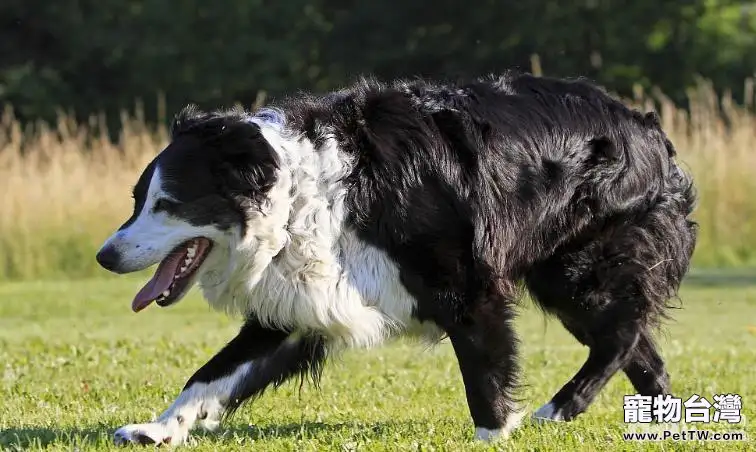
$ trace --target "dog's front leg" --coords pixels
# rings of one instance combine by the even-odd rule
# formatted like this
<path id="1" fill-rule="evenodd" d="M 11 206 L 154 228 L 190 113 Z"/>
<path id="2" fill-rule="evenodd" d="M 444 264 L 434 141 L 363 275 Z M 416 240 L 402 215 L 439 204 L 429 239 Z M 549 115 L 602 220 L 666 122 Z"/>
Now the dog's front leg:
<path id="1" fill-rule="evenodd" d="M 236 408 L 246 399 L 260 393 L 271 384 L 278 385 L 291 376 L 311 370 L 319 370 L 324 356 L 324 344 L 321 338 L 302 336 L 265 328 L 251 321 L 245 324 L 238 335 L 191 377 L 174 403 L 153 422 L 144 424 L 133 424 L 122 427 L 114 433 L 115 444 L 162 444 L 179 445 L 187 440 L 190 431 L 198 422 L 207 429 L 217 428 L 224 414 Z"/>

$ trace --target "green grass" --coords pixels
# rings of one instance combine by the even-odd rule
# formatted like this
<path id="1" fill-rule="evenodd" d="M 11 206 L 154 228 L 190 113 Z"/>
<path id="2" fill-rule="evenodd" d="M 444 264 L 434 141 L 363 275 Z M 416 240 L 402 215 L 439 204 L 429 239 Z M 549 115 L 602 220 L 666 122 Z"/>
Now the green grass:
<path id="1" fill-rule="evenodd" d="M 29 282 L 0 284 L 0 450 L 109 450 L 112 431 L 123 424 L 148 421 L 169 405 L 192 372 L 233 336 L 238 323 L 208 309 L 196 293 L 170 309 L 153 306 L 138 315 L 130 313 L 130 300 L 141 281 L 134 278 L 110 278 L 75 282 Z M 397 341 L 380 349 L 351 351 L 326 366 L 321 391 L 292 382 L 243 408 L 216 434 L 195 433 L 191 450 L 313 451 L 318 450 L 487 450 L 495 448 L 471 442 L 472 427 L 457 366 L 448 341 L 430 349 L 416 343 Z M 728 288 L 686 286 L 682 292 L 684 309 L 678 312 L 661 341 L 676 395 L 687 398 L 693 392 L 710 397 L 715 392 L 738 392 L 744 399 L 744 415 L 751 420 L 756 414 L 756 286 L 732 285 Z M 633 392 L 625 376 L 616 375 L 584 416 L 573 422 L 539 427 L 525 424 L 512 438 L 495 446 L 501 450 L 672 450 L 683 449 L 754 450 L 754 443 L 625 443 L 620 435 L 630 429 L 623 423 L 622 396 Z M 523 341 L 524 386 L 522 393 L 531 411 L 541 405 L 580 367 L 587 353 L 554 321 L 546 321 L 530 303 L 524 303 L 517 327 Z M 756 428 L 747 422 L 728 430 L 744 430 L 756 440 Z"/>

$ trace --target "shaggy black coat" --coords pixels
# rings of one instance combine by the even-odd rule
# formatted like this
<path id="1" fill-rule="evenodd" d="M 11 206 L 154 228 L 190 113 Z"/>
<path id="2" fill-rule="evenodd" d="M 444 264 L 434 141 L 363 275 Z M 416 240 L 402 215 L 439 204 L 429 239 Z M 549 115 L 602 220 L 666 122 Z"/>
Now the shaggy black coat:
<path id="1" fill-rule="evenodd" d="M 322 97 L 296 98 L 281 104 L 291 126 L 305 133 L 315 143 L 321 142 L 323 128 L 331 129 L 340 145 L 359 162 L 348 179 L 350 222 L 365 240 L 386 251 L 399 265 L 403 282 L 418 301 L 417 318 L 435 322 L 448 333 L 457 353 L 476 427 L 498 428 L 505 424 L 513 408 L 511 393 L 517 379 L 516 340 L 510 325 L 519 282 L 524 280 L 535 299 L 591 351 L 585 366 L 556 395 L 544 417 L 570 420 L 584 410 L 614 372 L 622 368 L 640 393 L 654 395 L 669 390 L 668 376 L 651 338 L 651 329 L 659 322 L 686 272 L 696 239 L 696 224 L 689 218 L 695 203 L 692 181 L 675 162 L 676 152 L 654 113 L 643 114 L 629 108 L 599 88 L 583 80 L 571 81 L 512 74 L 457 85 L 415 81 L 388 84 L 367 80 L 350 89 Z"/>

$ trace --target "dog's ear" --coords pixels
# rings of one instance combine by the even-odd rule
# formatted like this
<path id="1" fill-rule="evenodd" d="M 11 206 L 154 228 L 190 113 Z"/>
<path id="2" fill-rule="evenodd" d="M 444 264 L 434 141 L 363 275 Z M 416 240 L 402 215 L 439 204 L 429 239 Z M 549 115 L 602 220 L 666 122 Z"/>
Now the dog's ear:
<path id="1" fill-rule="evenodd" d="M 203 112 L 195 106 L 189 105 L 175 116 L 171 126 L 171 135 L 173 140 L 188 139 L 203 150 L 203 154 L 209 158 L 209 170 L 218 182 L 221 191 L 234 198 L 244 198 L 260 204 L 265 198 L 268 191 L 275 185 L 280 164 L 278 154 L 264 137 L 261 129 L 256 121 L 252 121 L 248 114 L 240 109 L 217 112 Z"/>
<path id="2" fill-rule="evenodd" d="M 223 180 L 224 188 L 231 196 L 242 196 L 260 202 L 265 198 L 265 194 L 275 185 L 280 164 L 278 153 L 273 148 L 264 137 L 259 126 L 253 122 L 241 121 L 234 121 L 222 125 L 216 136 L 209 140 L 216 153 L 219 175 L 219 180 Z"/>

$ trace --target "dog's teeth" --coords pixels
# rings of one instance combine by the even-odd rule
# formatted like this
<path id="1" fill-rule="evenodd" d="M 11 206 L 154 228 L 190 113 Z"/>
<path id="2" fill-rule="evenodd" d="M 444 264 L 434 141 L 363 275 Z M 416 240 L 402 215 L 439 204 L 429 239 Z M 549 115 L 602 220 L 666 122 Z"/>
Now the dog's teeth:
<path id="1" fill-rule="evenodd" d="M 187 267 L 188 266 L 183 266 L 182 268 L 181 266 L 180 272 L 182 272 L 186 271 Z"/>
<path id="2" fill-rule="evenodd" d="M 190 257 L 187 257 L 184 262 L 187 266 L 191 264 L 192 260 Z"/>
<path id="3" fill-rule="evenodd" d="M 170 291 L 169 290 L 165 290 L 162 294 L 163 297 L 168 297 L 170 295 Z"/>
<path id="4" fill-rule="evenodd" d="M 195 256 L 196 252 L 196 245 L 187 249 L 187 254 L 188 258 L 193 258 Z M 190 260 L 192 259 L 188 259 Z"/>

